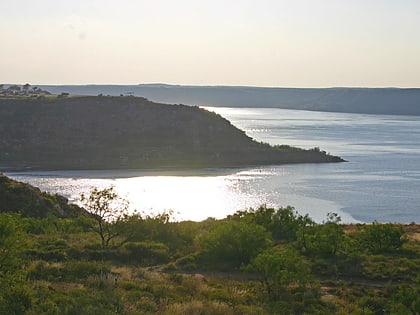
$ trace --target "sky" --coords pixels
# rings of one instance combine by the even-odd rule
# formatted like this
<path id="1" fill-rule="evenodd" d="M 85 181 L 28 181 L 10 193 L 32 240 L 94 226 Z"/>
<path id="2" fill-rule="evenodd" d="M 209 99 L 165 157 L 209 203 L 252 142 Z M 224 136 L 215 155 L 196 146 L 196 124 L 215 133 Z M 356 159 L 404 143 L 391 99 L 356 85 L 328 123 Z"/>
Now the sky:
<path id="1" fill-rule="evenodd" d="M 420 0 L 414 0 L 165 0 L 0 0 L 0 83 L 61 84 L 126 84 L 159 83 L 190 85 L 237 85 L 283 87 L 420 87 Z"/>

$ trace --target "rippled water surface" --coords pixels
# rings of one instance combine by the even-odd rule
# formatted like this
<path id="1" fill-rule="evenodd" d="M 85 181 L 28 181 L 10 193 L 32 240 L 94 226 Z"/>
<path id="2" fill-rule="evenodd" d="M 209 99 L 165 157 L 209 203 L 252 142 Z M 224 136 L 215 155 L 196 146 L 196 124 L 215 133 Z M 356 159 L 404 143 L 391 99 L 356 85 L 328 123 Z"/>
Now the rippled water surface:
<path id="1" fill-rule="evenodd" d="M 252 108 L 207 108 L 219 113 L 257 140 L 275 144 L 287 144 L 307 148 L 318 147 L 350 161 L 346 163 L 271 166 L 243 169 L 217 169 L 197 171 L 161 172 L 115 171 L 70 171 L 15 173 L 7 173 L 13 178 L 30 183 L 44 190 L 61 193 L 76 202 L 81 192 L 88 192 L 93 186 L 102 187 L 114 186 L 120 195 L 130 200 L 131 207 L 141 211 L 158 213 L 172 208 L 177 219 L 201 220 L 210 217 L 221 218 L 238 210 L 258 206 L 264 203 L 270 206 L 280 206 L 293 205 L 300 213 L 307 213 L 317 221 L 322 221 L 328 212 L 337 212 L 345 222 L 370 222 L 375 220 L 386 222 L 420 222 L 420 117 L 410 116 L 385 116 Z"/>

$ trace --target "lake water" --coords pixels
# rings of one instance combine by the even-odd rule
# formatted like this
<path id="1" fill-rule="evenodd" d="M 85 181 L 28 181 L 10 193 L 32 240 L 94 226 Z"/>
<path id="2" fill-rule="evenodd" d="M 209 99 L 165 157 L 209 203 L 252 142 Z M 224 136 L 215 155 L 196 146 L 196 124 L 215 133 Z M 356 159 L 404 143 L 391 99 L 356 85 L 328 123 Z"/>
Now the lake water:
<path id="1" fill-rule="evenodd" d="M 321 222 L 329 211 L 338 213 L 344 222 L 400 222 L 407 223 L 420 221 L 420 117 L 331 113 L 275 109 L 247 108 L 206 108 L 221 114 L 256 140 L 276 144 L 287 144 L 305 148 L 319 147 L 323 150 L 342 157 L 350 162 L 326 164 L 304 164 L 257 167 L 241 169 L 213 169 L 197 171 L 162 172 L 126 171 L 65 171 L 18 173 L 7 173 L 11 178 L 30 183 L 47 191 L 64 195 L 76 203 L 81 192 L 87 193 L 94 186 L 101 188 L 113 185 L 119 194 L 129 200 L 132 208 L 147 213 L 156 213 L 172 209 L 177 220 L 201 220 L 211 217 L 221 218 L 236 211 L 265 204 L 276 207 L 291 205 L 302 214 L 308 213 L 314 220 Z"/>

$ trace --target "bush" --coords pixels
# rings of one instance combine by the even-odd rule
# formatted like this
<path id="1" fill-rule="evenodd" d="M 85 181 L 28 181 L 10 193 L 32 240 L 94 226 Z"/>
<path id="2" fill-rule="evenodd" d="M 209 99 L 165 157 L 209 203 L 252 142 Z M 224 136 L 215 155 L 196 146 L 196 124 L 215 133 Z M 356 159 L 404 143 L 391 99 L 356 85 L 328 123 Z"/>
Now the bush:
<path id="1" fill-rule="evenodd" d="M 265 293 L 271 301 L 282 299 L 291 299 L 289 285 L 299 289 L 304 289 L 306 286 L 310 278 L 310 270 L 308 262 L 295 250 L 290 248 L 277 248 L 266 251 L 260 254 L 252 260 L 251 264 L 246 267 L 245 270 L 256 273 L 261 277 Z"/>
<path id="2" fill-rule="evenodd" d="M 312 221 L 310 224 L 301 226 L 298 231 L 298 244 L 304 252 L 312 256 L 330 257 L 336 255 L 341 248 L 344 242 L 344 228 L 340 223 L 341 219 L 336 213 L 328 213 L 327 217 L 327 221 L 322 224 L 314 224 Z"/>
<path id="3" fill-rule="evenodd" d="M 58 281 L 61 277 L 61 273 L 60 269 L 56 266 L 53 266 L 43 261 L 38 261 L 34 263 L 33 263 L 28 270 L 28 279 L 33 280 Z"/>
<path id="4" fill-rule="evenodd" d="M 369 251 L 375 253 L 391 252 L 396 251 L 401 249 L 404 244 L 409 240 L 405 235 L 403 228 L 399 226 L 391 224 L 381 224 L 377 222 L 373 222 L 372 224 L 368 225 L 364 225 L 361 230 L 356 233 L 356 241 L 360 249 Z"/>
<path id="5" fill-rule="evenodd" d="M 25 234 L 20 220 L 20 216 L 16 214 L 0 214 L 0 273 L 8 272 L 16 269 L 19 265 L 21 261 L 21 256 L 23 244 L 26 235 Z"/>
<path id="6" fill-rule="evenodd" d="M 234 215 L 228 216 L 229 219 L 236 220 L 243 220 L 247 222 L 251 222 L 264 227 L 267 231 L 271 232 L 272 236 L 275 241 L 295 241 L 298 229 L 301 225 L 308 221 L 312 222 L 307 215 L 303 216 L 299 214 L 294 208 L 290 206 L 276 209 L 267 207 L 265 204 L 256 209 L 251 209 L 244 211 L 237 211 Z"/>
<path id="7" fill-rule="evenodd" d="M 187 255 L 176 260 L 176 265 L 180 268 L 186 270 L 193 270 L 197 269 L 197 263 L 199 262 L 200 258 L 200 253 L 194 253 Z"/>
<path id="8" fill-rule="evenodd" d="M 271 245 L 270 238 L 270 234 L 262 226 L 252 223 L 232 221 L 223 221 L 218 224 L 207 234 L 203 236 L 200 242 L 203 252 L 202 261 L 201 263 L 210 267 L 225 268 L 238 268 L 249 263 L 252 258 Z"/>
<path id="9" fill-rule="evenodd" d="M 170 259 L 169 254 L 169 250 L 167 246 L 161 243 L 149 241 L 147 242 L 129 242 L 125 244 L 119 249 L 117 254 L 119 258 L 126 262 L 131 263 L 138 263 L 148 265 L 167 263 Z"/>
<path id="10" fill-rule="evenodd" d="M 84 280 L 90 276 L 101 277 L 101 275 L 110 273 L 111 272 L 109 264 L 103 262 L 79 260 L 81 261 L 69 261 L 63 264 L 52 264 L 41 261 L 36 262 L 28 271 L 28 279 L 44 280 L 56 282 L 61 281 L 72 281 L 81 279 Z"/>
<path id="11" fill-rule="evenodd" d="M 123 221 L 119 222 L 118 227 L 120 235 L 123 236 L 133 242 L 153 241 L 164 244 L 167 246 L 171 254 L 185 255 L 193 244 L 199 225 L 194 222 L 190 222 L 186 221 L 182 222 L 171 222 L 172 218 L 172 212 L 171 211 L 153 215 L 143 215 L 137 214 L 126 217 Z"/>
<path id="12" fill-rule="evenodd" d="M 104 273 L 108 273 L 111 271 L 109 263 L 93 261 L 76 260 L 72 261 L 69 261 L 65 263 L 62 270 L 63 276 L 69 280 L 74 279 L 85 279 L 90 276 L 96 276 L 100 275 Z"/>
<path id="13" fill-rule="evenodd" d="M 232 309 L 227 304 L 219 302 L 213 301 L 208 302 L 204 302 L 196 300 L 193 300 L 188 302 L 182 303 L 177 303 L 169 305 L 162 314 L 169 315 L 193 314 L 212 315 L 220 315 L 233 314 Z"/>
<path id="14" fill-rule="evenodd" d="M 20 278 L 15 276 L 9 277 L 2 277 L 0 274 L 0 314 L 25 314 L 26 310 L 30 308 L 32 304 L 32 297 L 30 291 L 27 286 Z"/>
<path id="15" fill-rule="evenodd" d="M 406 314 L 420 314 L 420 286 L 417 285 L 413 287 L 406 285 L 404 285 L 399 287 L 397 292 L 393 296 L 395 311 L 395 313 Z"/>

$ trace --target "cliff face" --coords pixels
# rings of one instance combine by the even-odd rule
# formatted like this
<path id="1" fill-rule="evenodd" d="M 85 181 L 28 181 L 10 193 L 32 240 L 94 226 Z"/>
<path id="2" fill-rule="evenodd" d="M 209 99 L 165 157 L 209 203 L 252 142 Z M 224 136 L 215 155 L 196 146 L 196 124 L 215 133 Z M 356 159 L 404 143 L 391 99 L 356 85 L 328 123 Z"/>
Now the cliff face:
<path id="1" fill-rule="evenodd" d="M 252 141 L 244 132 L 231 125 L 229 121 L 214 113 L 195 107 L 180 105 L 169 105 L 154 103 L 143 98 L 133 97 L 101 97 L 80 97 L 32 99 L 0 99 L 0 168 L 5 168 L 78 169 L 147 168 L 176 168 L 238 166 L 257 164 L 263 164 L 340 161 L 340 159 L 317 151 L 307 151 L 286 147 L 272 147 Z"/>

